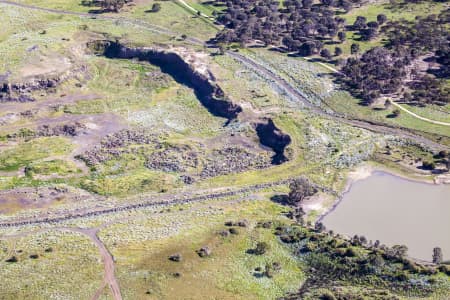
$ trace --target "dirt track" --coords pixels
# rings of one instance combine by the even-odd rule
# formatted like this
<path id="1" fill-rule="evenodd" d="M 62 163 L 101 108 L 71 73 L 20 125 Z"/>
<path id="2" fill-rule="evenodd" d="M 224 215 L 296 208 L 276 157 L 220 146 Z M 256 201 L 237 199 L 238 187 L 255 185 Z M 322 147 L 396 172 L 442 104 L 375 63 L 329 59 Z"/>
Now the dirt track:
<path id="1" fill-rule="evenodd" d="M 97 234 L 99 229 L 97 228 L 83 228 L 61 227 L 57 227 L 55 228 L 50 228 L 34 231 L 21 233 L 14 235 L 5 235 L 0 237 L 4 239 L 19 238 L 32 234 L 49 231 L 55 230 L 64 231 L 70 231 L 80 233 L 90 238 L 92 242 L 96 245 L 101 255 L 104 266 L 104 281 L 93 297 L 93 299 L 97 299 L 100 295 L 106 285 L 108 285 L 111 291 L 112 296 L 116 300 L 122 300 L 120 288 L 118 283 L 115 277 L 114 270 L 114 261 L 112 256 L 107 249 L 103 242 L 98 238 Z"/>

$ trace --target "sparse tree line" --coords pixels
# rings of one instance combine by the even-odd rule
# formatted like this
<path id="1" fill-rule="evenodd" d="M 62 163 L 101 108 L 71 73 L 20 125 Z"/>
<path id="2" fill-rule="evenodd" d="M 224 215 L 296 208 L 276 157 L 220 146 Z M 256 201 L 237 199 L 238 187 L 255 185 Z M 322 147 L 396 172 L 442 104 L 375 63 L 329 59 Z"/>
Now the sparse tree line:
<path id="1" fill-rule="evenodd" d="M 343 52 L 341 47 L 337 46 L 332 53 L 328 48 L 323 48 L 325 44 L 343 43 L 346 39 L 346 32 L 351 31 L 358 33 L 360 41 L 369 41 L 383 34 L 387 41 L 384 46 L 371 49 L 361 55 L 359 43 L 351 44 L 351 57 L 345 61 L 339 60 L 343 68 L 345 86 L 355 95 L 362 98 L 364 103 L 371 104 L 379 97 L 387 95 L 402 98 L 406 102 L 419 105 L 434 104 L 443 105 L 450 102 L 449 90 L 444 81 L 448 78 L 450 71 L 450 55 L 448 23 L 450 18 L 448 9 L 440 14 L 411 20 L 389 21 L 385 14 L 378 14 L 375 21 L 369 21 L 363 16 L 358 16 L 353 24 L 348 24 L 338 14 L 349 11 L 354 5 L 360 5 L 360 0 L 351 1 L 343 0 L 321 0 L 319 4 L 309 0 L 262 1 L 252 0 L 248 1 L 238 0 L 214 0 L 216 6 L 227 6 L 224 12 L 216 15 L 218 21 L 226 27 L 218 33 L 214 41 L 219 44 L 239 43 L 244 46 L 255 44 L 265 46 L 272 45 L 303 56 L 319 55 L 327 59 L 341 56 Z M 425 57 L 441 65 L 440 69 L 427 72 L 418 72 L 413 63 Z"/>
<path id="2" fill-rule="evenodd" d="M 387 38 L 387 44 L 383 47 L 376 47 L 369 50 L 360 56 L 353 57 L 348 59 L 342 69 L 346 77 L 344 81 L 349 89 L 362 98 L 366 104 L 370 104 L 382 95 L 394 95 L 411 104 L 422 105 L 431 104 L 444 105 L 450 102 L 450 91 L 445 82 L 449 77 L 449 70 L 450 34 L 447 28 L 450 17 L 449 9 L 438 15 L 433 15 L 423 18 L 417 18 L 412 22 L 403 21 L 389 22 L 381 28 Z M 441 64 L 441 68 L 437 70 L 426 69 L 422 72 L 418 71 L 412 62 L 422 60 L 426 55 L 428 61 L 433 61 Z"/>
<path id="3" fill-rule="evenodd" d="M 133 2 L 133 0 L 82 0 L 81 4 L 85 6 L 92 6 L 99 7 L 101 8 L 103 12 L 119 12 L 125 5 L 125 4 Z"/>

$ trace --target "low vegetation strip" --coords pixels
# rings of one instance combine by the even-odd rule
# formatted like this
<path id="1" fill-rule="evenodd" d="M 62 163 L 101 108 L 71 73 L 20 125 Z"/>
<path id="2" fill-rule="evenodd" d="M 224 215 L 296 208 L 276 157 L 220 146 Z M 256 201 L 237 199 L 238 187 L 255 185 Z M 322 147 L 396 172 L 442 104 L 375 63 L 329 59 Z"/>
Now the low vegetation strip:
<path id="1" fill-rule="evenodd" d="M 190 203 L 217 199 L 245 194 L 277 186 L 288 184 L 291 180 L 289 179 L 279 181 L 249 186 L 238 189 L 189 197 L 185 197 L 175 198 L 171 200 L 164 200 L 156 201 L 148 200 L 138 203 L 97 210 L 87 210 L 83 212 L 67 212 L 66 214 L 51 218 L 39 218 L 13 221 L 0 223 L 0 227 L 17 227 L 29 225 L 46 224 L 59 223 L 70 220 L 97 216 L 114 213 L 157 206 L 165 206 Z"/>

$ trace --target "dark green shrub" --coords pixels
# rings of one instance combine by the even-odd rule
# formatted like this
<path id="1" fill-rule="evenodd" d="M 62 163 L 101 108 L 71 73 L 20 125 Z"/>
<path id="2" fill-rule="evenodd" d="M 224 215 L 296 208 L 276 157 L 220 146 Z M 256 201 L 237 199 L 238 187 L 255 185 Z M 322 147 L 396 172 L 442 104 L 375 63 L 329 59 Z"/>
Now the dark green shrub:
<path id="1" fill-rule="evenodd" d="M 253 251 L 254 254 L 258 255 L 262 255 L 266 253 L 269 249 L 269 244 L 268 244 L 265 242 L 258 242 L 254 250 Z"/>

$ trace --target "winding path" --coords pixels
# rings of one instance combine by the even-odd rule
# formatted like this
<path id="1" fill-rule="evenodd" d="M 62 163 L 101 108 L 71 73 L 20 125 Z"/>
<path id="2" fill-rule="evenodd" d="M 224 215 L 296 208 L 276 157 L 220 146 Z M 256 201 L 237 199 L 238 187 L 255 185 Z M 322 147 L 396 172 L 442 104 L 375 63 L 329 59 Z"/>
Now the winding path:
<path id="1" fill-rule="evenodd" d="M 446 126 L 450 126 L 450 123 L 446 122 L 438 121 L 423 117 L 409 110 L 402 106 L 398 103 L 394 101 L 391 101 L 391 104 L 395 106 L 403 111 L 416 118 L 433 124 Z M 340 71 L 326 64 L 319 62 L 318 63 L 318 64 L 331 71 L 335 73 L 342 74 Z M 308 62 L 311 59 L 305 58 Z"/>
<path id="2" fill-rule="evenodd" d="M 404 111 L 410 115 L 418 119 L 431 123 L 439 125 L 448 126 L 450 126 L 450 123 L 438 121 L 426 118 L 418 115 L 402 106 L 398 103 L 393 101 L 390 103 L 403 111 Z"/>
<path id="3" fill-rule="evenodd" d="M 191 11 L 196 14 L 198 14 L 199 11 L 201 16 L 211 20 L 214 20 L 214 18 L 207 15 L 203 13 L 191 6 L 183 0 L 175 0 L 185 7 Z"/>

